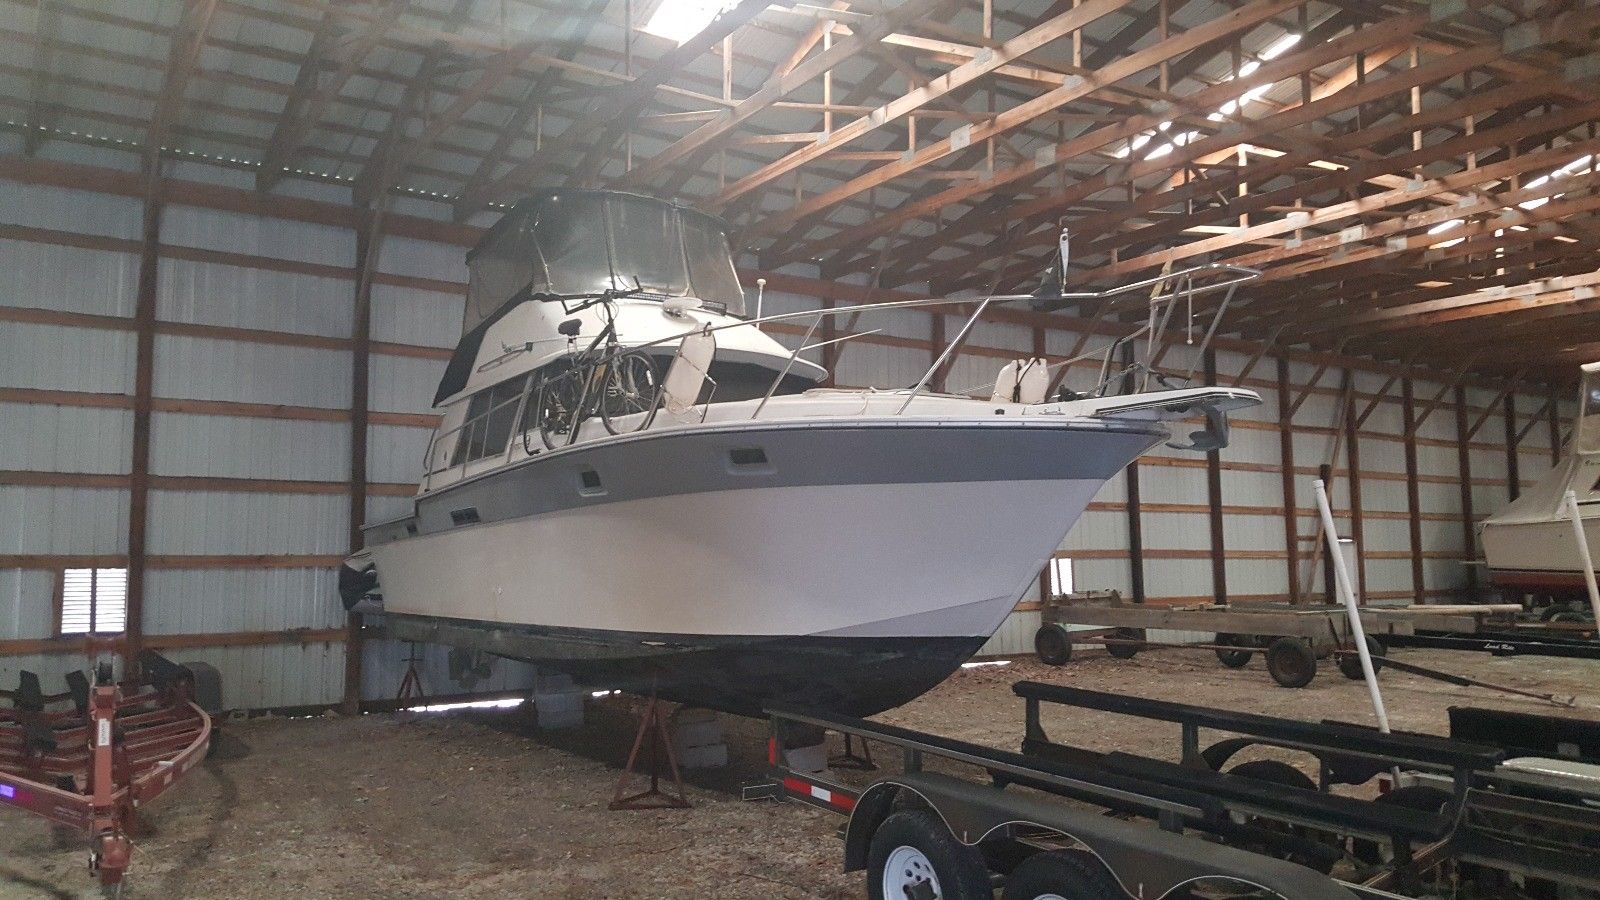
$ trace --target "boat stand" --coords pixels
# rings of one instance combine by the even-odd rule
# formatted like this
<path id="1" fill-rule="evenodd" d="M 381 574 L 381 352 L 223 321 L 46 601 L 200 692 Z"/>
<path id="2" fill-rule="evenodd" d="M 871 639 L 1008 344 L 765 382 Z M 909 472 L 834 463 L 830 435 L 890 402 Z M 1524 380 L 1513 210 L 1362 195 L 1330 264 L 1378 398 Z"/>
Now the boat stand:
<path id="1" fill-rule="evenodd" d="M 408 642 L 408 654 L 405 660 L 408 664 L 395 699 L 397 708 L 404 708 L 410 705 L 410 701 L 426 702 L 427 697 L 416 664 L 423 661 L 418 654 L 418 643 Z"/>
<path id="2" fill-rule="evenodd" d="M 668 732 L 668 721 L 653 687 L 640 717 L 640 724 L 623 772 L 618 781 L 613 799 L 609 805 L 610 810 L 641 810 L 691 807 Z M 626 794 L 636 769 L 642 749 L 647 750 L 650 785 L 648 789 L 631 794 Z M 662 771 L 660 766 L 664 756 L 675 791 L 669 792 L 661 790 Z"/>
<path id="3" fill-rule="evenodd" d="M 848 732 L 843 733 L 844 745 L 842 753 L 828 757 L 828 766 L 834 769 L 864 771 L 876 771 L 877 767 L 872 758 L 869 744 L 865 737 L 860 737 L 860 756 L 855 753 L 852 743 L 853 735 Z"/>

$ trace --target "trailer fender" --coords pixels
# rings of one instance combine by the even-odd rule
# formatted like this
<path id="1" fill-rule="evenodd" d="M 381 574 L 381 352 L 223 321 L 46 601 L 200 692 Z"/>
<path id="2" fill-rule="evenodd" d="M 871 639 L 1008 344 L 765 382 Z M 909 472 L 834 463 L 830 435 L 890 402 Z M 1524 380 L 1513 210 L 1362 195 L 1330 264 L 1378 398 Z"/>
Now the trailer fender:
<path id="1" fill-rule="evenodd" d="M 1010 826 L 1046 829 L 1078 843 L 1101 861 L 1131 897 L 1159 900 L 1202 878 L 1225 879 L 1290 900 L 1353 900 L 1357 895 L 1333 879 L 1296 864 L 1074 808 L 1038 797 L 933 773 L 911 773 L 878 779 L 860 795 L 845 832 L 845 871 L 864 870 L 872 835 L 903 795 L 909 797 L 939 815 L 957 839 L 970 846 L 1007 833 Z"/>

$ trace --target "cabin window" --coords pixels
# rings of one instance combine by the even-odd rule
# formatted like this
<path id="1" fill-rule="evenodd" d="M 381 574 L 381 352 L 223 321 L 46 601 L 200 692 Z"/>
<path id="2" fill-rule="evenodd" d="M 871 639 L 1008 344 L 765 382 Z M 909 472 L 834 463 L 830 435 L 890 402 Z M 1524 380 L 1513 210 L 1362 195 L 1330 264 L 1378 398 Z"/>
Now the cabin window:
<path id="1" fill-rule="evenodd" d="M 58 623 L 58 633 L 62 635 L 87 634 L 114 634 L 126 631 L 127 573 L 126 568 L 70 568 L 62 571 Z"/>
<path id="2" fill-rule="evenodd" d="M 459 433 L 451 464 L 457 465 L 505 453 L 520 403 L 528 383 L 528 376 L 524 375 L 501 383 L 476 393 L 469 399 L 466 419 Z"/>

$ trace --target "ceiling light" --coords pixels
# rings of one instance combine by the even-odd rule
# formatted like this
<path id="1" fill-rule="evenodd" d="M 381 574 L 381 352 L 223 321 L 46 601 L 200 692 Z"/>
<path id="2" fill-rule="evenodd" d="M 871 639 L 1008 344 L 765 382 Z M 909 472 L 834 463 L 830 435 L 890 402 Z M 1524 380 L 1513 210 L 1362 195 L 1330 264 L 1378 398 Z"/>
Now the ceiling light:
<path id="1" fill-rule="evenodd" d="M 661 4 L 643 27 L 642 31 L 682 44 L 702 31 L 722 13 L 737 5 L 737 0 L 662 0 Z"/>
<path id="2" fill-rule="evenodd" d="M 1303 35 L 1291 33 L 1285 35 L 1270 46 L 1259 55 L 1265 60 L 1272 60 L 1283 54 L 1301 41 Z"/>

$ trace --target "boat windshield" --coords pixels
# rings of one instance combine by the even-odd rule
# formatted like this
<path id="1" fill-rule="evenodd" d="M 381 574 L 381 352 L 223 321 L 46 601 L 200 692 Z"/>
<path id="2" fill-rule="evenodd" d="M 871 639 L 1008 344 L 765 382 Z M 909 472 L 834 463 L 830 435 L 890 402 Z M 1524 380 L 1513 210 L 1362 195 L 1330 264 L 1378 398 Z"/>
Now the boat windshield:
<path id="1" fill-rule="evenodd" d="M 692 296 L 742 316 L 744 310 L 743 295 L 737 279 L 724 226 L 714 218 L 652 198 L 620 193 L 576 191 L 549 195 L 531 203 L 518 204 L 469 257 L 471 280 L 464 326 L 467 330 L 492 314 L 525 287 L 559 294 L 580 294 L 640 286 L 647 295 L 659 297 Z"/>
<path id="2" fill-rule="evenodd" d="M 1600 363 L 1592 363 L 1582 367 L 1581 387 L 1579 417 L 1572 445 L 1575 452 L 1586 455 L 1600 454 Z"/>

